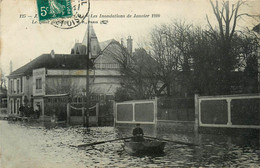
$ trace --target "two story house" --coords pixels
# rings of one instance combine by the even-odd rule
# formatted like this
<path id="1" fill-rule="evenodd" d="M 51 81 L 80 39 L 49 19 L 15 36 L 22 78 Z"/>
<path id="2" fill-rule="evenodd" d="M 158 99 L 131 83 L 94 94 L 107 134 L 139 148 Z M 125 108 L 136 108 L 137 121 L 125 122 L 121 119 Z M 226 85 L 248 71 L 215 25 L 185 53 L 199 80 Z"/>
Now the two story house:
<path id="1" fill-rule="evenodd" d="M 76 43 L 71 50 L 71 54 L 55 54 L 53 50 L 50 54 L 43 54 L 33 60 L 25 65 L 12 72 L 8 77 L 8 113 L 11 115 L 20 115 L 19 108 L 22 105 L 31 106 L 35 110 L 39 110 L 41 117 L 52 115 L 54 113 L 66 113 L 66 104 L 68 101 L 68 97 L 78 99 L 76 98 L 86 94 L 86 84 L 87 80 L 86 78 L 87 54 L 86 48 L 87 31 L 84 37 L 82 43 Z M 90 57 L 92 65 L 89 71 L 89 80 L 91 96 L 91 99 L 95 99 L 101 102 L 108 98 L 112 99 L 116 90 L 120 85 L 120 74 L 119 70 L 120 66 L 117 61 L 116 57 L 120 57 L 122 46 L 120 43 L 115 40 L 108 40 L 100 43 L 92 26 L 90 26 Z M 60 105 L 61 107 L 54 109 L 51 104 Z M 127 39 L 131 44 L 127 44 L 132 48 L 132 38 Z"/>

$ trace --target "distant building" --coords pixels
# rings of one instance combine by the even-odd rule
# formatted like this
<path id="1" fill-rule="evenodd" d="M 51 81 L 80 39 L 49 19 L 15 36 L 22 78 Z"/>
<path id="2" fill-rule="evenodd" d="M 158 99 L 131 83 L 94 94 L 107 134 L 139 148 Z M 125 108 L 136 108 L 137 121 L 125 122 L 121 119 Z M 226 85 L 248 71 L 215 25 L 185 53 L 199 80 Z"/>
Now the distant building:
<path id="1" fill-rule="evenodd" d="M 0 90 L 0 117 L 1 119 L 1 115 L 6 114 L 7 110 L 6 112 L 7 108 L 7 90 L 6 89 L 1 87 Z"/>
<path id="2" fill-rule="evenodd" d="M 43 54 L 20 68 L 12 72 L 8 77 L 8 112 L 12 115 L 19 115 L 19 108 L 22 104 L 32 106 L 34 110 L 39 109 L 42 116 L 49 116 L 55 113 L 65 113 L 66 107 L 65 105 L 68 101 L 68 96 L 76 99 L 76 98 L 86 94 L 86 75 L 87 55 L 86 57 L 87 49 L 87 32 L 86 32 L 82 43 L 75 43 L 74 47 L 71 50 L 71 54 L 55 54 L 53 50 L 50 54 Z M 104 103 L 105 99 L 113 99 L 115 91 L 120 85 L 119 79 L 120 77 L 119 69 L 120 67 L 115 58 L 120 56 L 122 47 L 120 43 L 113 39 L 99 43 L 98 39 L 92 26 L 90 26 L 90 36 L 91 68 L 89 73 L 90 79 L 90 85 L 91 99 Z M 59 104 L 63 107 L 57 108 L 54 112 L 53 104 Z"/>
<path id="3" fill-rule="evenodd" d="M 258 53 L 257 57 L 258 63 L 258 92 L 260 92 L 260 47 L 258 47 Z M 259 41 L 260 37 L 260 23 L 254 27 L 253 30 L 254 31 L 257 33 L 259 45 L 260 43 L 260 39 Z"/>

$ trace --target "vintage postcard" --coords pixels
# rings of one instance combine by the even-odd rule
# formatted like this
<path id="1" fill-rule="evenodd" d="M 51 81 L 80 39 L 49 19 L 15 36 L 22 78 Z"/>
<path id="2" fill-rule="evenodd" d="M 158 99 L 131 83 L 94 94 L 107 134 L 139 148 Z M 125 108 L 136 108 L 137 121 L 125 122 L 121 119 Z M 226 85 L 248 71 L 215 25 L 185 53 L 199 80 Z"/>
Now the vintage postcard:
<path id="1" fill-rule="evenodd" d="M 105 0 L 0 0 L 0 77 L 1 81 L 0 96 L 0 168 L 68 168 L 103 167 L 260 167 L 260 157 L 260 106 L 260 0 Z"/>

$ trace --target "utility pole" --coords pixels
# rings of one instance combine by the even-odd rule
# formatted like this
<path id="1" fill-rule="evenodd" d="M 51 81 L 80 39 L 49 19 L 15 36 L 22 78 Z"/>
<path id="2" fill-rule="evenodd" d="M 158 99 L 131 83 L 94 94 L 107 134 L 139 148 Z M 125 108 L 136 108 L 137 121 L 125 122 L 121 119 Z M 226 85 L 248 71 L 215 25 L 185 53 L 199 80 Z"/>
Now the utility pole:
<path id="1" fill-rule="evenodd" d="M 88 15 L 88 30 L 87 45 L 87 59 L 86 74 L 86 105 L 85 109 L 86 107 L 86 112 L 84 117 L 86 116 L 86 121 L 85 119 L 83 120 L 84 122 L 84 127 L 89 127 L 89 63 L 90 47 L 90 29 L 89 31 L 90 26 L 89 26 L 90 24 L 89 17 Z"/>

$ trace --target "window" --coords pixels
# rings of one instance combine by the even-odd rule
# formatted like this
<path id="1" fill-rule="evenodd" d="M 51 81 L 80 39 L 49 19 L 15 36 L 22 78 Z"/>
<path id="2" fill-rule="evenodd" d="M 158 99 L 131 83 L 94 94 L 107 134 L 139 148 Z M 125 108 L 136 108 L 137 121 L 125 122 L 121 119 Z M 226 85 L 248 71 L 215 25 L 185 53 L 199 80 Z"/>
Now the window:
<path id="1" fill-rule="evenodd" d="M 11 86 L 10 91 L 11 89 L 11 95 L 13 92 L 13 81 L 12 79 L 10 83 L 12 84 L 10 84 Z"/>
<path id="2" fill-rule="evenodd" d="M 16 93 L 17 85 L 17 80 L 14 79 L 13 82 L 13 93 Z"/>
<path id="3" fill-rule="evenodd" d="M 21 78 L 21 85 L 20 83 L 21 89 L 21 94 L 23 91 L 23 78 Z"/>
<path id="4" fill-rule="evenodd" d="M 100 95 L 100 100 L 103 101 L 105 100 L 105 95 Z"/>
<path id="5" fill-rule="evenodd" d="M 21 80 L 17 79 L 17 95 L 19 93 L 20 89 L 20 81 Z"/>
<path id="6" fill-rule="evenodd" d="M 20 104 L 20 99 L 17 99 L 16 104 L 17 102 L 16 109 L 17 114 L 20 114 L 19 110 Z"/>
<path id="7" fill-rule="evenodd" d="M 10 100 L 11 108 L 11 115 L 13 112 L 14 106 L 13 101 L 14 100 Z"/>
<path id="8" fill-rule="evenodd" d="M 14 109 L 13 113 L 16 114 L 17 110 L 16 112 L 17 108 L 17 100 L 14 100 Z"/>
<path id="9" fill-rule="evenodd" d="M 42 89 L 42 79 L 41 78 L 37 78 L 36 81 L 36 89 Z"/>
<path id="10" fill-rule="evenodd" d="M 82 102 L 82 101 L 81 97 L 78 97 L 78 101 L 76 102 Z"/>

